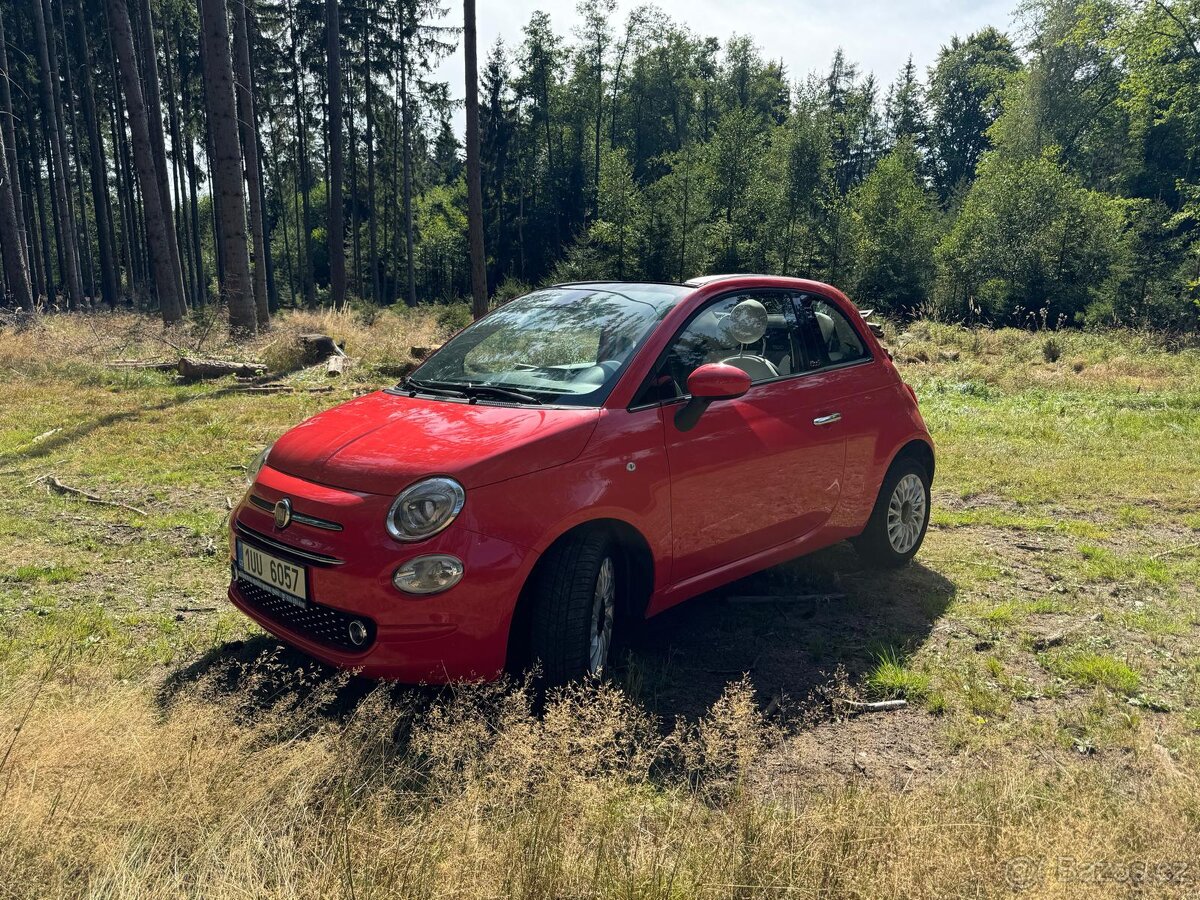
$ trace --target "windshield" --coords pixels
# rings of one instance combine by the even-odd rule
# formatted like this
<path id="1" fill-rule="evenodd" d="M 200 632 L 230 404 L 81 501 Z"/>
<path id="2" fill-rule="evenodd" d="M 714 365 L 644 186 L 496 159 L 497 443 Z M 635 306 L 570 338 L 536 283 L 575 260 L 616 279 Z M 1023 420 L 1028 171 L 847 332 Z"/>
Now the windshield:
<path id="1" fill-rule="evenodd" d="M 557 287 L 539 291 L 511 302 L 462 331 L 415 371 L 404 387 L 410 390 L 428 390 L 433 394 L 461 395 L 502 402 L 537 402 L 599 407 L 615 384 L 616 379 L 637 348 L 668 310 L 692 289 L 676 285 L 638 284 L 598 284 Z"/>

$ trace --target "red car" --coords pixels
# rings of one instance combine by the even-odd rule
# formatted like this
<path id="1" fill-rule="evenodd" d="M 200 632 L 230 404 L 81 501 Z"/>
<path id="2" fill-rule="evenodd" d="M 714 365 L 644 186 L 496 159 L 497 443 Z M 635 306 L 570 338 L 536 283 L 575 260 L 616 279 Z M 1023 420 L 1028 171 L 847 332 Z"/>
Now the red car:
<path id="1" fill-rule="evenodd" d="M 251 472 L 252 486 L 232 516 L 230 599 L 265 629 L 320 660 L 375 676 L 413 682 L 489 678 L 536 661 L 551 684 L 602 671 L 613 639 L 629 623 L 762 569 L 847 539 L 875 565 L 902 566 L 918 551 L 927 528 L 935 453 L 914 396 L 850 300 L 830 285 L 790 277 L 713 276 L 681 284 L 596 282 L 558 285 L 513 301 L 460 332 L 399 385 L 346 402 L 295 426 L 259 456 Z"/>

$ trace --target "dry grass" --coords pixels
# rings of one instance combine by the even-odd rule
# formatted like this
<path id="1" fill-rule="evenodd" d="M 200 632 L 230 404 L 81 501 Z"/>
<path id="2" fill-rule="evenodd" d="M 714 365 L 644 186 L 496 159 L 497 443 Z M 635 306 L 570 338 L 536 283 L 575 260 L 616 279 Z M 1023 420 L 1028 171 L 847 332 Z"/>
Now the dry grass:
<path id="1" fill-rule="evenodd" d="M 1188 894 L 1186 864 L 1200 853 L 1200 799 L 1191 778 L 1138 753 L 1149 772 L 1132 785 L 1094 768 L 1030 766 L 1018 758 L 999 759 L 990 769 L 898 791 L 844 787 L 778 792 L 762 776 L 764 760 L 779 737 L 764 726 L 747 687 L 736 683 L 701 722 L 663 733 L 641 708 L 612 686 L 583 686 L 552 699 L 539 717 L 532 714 L 527 693 L 511 686 L 461 687 L 439 696 L 377 688 L 348 702 L 344 682 L 301 685 L 269 667 L 250 673 L 232 694 L 207 681 L 156 704 L 146 692 L 86 678 L 44 685 L 1 773 L 0 869 L 5 896 L 174 897 L 610 897 L 677 898 L 761 896 L 1001 896 L 1015 887 L 1067 897 L 1112 893 L 1128 885 L 1064 868 L 1064 860 L 1137 860 L 1155 894 Z M 9 735 L 39 686 L 26 680 L 10 686 L 0 722 Z"/>
<path id="2" fill-rule="evenodd" d="M 840 602 L 744 606 L 700 599 L 644 639 L 612 683 L 562 694 L 536 715 L 525 692 L 511 685 L 432 691 L 375 688 L 303 669 L 223 603 L 226 500 L 244 488 L 239 466 L 290 425 L 387 379 L 372 366 L 407 362 L 410 347 L 438 344 L 453 326 L 435 310 L 288 314 L 251 344 L 231 345 L 217 322 L 194 321 L 173 330 L 134 315 L 48 316 L 21 330 L 0 330 L 0 751 L 0 897 L 479 897 L 584 898 L 1037 896 L 1195 895 L 1200 853 L 1200 555 L 1199 356 L 1140 333 L 1057 333 L 1058 359 L 1047 362 L 1043 335 L 917 323 L 890 341 L 940 446 L 933 526 L 917 566 L 884 577 L 863 572 L 845 546 L 763 574 L 740 594 L 843 593 Z M 327 393 L 248 395 L 223 382 L 179 386 L 170 374 L 113 368 L 112 359 L 172 359 L 183 353 L 261 359 L 279 371 L 293 367 L 296 334 L 330 333 L 365 364 Z M 830 693 L 827 672 L 844 663 L 857 696 L 909 696 L 908 711 L 847 719 L 802 704 L 809 687 Z M 46 474 L 145 510 L 146 516 L 46 494 L 34 479 Z M 762 696 L 727 680 L 749 667 Z M 761 711 L 779 691 L 789 698 L 767 724 Z M 326 377 L 315 371 L 287 374 L 290 383 Z"/>
<path id="3" fill-rule="evenodd" d="M 411 361 L 412 347 L 434 347 L 443 342 L 452 330 L 436 307 L 396 308 L 364 314 L 351 308 L 343 310 L 293 311 L 274 317 L 271 328 L 248 342 L 233 342 L 219 310 L 202 310 L 182 324 L 167 327 L 152 317 L 126 312 L 41 316 L 19 329 L 5 329 L 0 346 L 0 369 L 31 375 L 57 374 L 86 378 L 115 360 L 174 360 L 184 355 L 202 356 L 264 362 L 272 372 L 290 372 L 299 366 L 299 334 L 327 333 L 366 366 L 398 365 Z"/>

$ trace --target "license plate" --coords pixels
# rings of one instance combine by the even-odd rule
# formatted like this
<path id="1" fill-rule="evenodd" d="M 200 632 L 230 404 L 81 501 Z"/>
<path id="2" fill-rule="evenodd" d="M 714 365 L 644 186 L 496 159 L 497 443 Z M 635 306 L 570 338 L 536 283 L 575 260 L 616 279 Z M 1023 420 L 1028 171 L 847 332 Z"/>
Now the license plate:
<path id="1" fill-rule="evenodd" d="M 240 576 L 286 600 L 300 606 L 307 606 L 306 569 L 303 567 L 262 551 L 253 546 L 238 540 L 237 545 L 237 564 Z"/>

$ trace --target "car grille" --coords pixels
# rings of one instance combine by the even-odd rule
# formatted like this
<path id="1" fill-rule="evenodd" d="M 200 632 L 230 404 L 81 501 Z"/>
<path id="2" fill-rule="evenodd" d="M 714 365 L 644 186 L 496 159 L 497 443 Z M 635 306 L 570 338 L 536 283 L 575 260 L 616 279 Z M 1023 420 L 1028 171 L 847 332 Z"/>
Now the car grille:
<path id="1" fill-rule="evenodd" d="M 375 623 L 365 617 L 353 615 L 309 601 L 307 607 L 300 607 L 265 590 L 261 587 L 242 578 L 236 578 L 236 585 L 243 600 L 257 612 L 270 621 L 315 643 L 345 652 L 356 654 L 362 653 L 369 649 L 375 638 Z M 357 620 L 366 627 L 367 635 L 363 642 L 356 645 L 350 640 L 349 625 Z"/>

